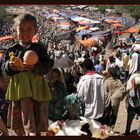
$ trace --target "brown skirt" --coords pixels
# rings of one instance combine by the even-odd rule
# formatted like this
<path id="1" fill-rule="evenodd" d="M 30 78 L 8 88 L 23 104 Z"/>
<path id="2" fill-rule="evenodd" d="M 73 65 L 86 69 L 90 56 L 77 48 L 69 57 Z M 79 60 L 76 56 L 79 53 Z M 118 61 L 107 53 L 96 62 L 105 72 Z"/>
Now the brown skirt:
<path id="1" fill-rule="evenodd" d="M 30 98 L 23 98 L 22 100 L 18 101 L 11 101 L 9 104 L 8 114 L 7 119 L 8 119 L 7 123 L 8 127 L 9 127 L 13 130 L 22 129 L 27 133 L 46 132 L 48 128 L 48 103 L 46 101 L 40 102 L 35 101 Z"/>

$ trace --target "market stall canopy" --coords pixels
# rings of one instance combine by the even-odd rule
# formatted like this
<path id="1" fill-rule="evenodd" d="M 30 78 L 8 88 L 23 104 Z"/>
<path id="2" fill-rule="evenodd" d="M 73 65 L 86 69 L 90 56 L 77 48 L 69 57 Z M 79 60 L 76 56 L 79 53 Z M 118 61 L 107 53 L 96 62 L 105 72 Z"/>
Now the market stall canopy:
<path id="1" fill-rule="evenodd" d="M 9 40 L 13 40 L 15 38 L 12 36 L 2 36 L 4 37 L 0 37 L 0 41 Z"/>
<path id="2" fill-rule="evenodd" d="M 130 28 L 124 31 L 116 31 L 112 32 L 115 34 L 119 34 L 130 33 L 134 33 L 138 32 L 138 29 L 135 27 L 130 27 Z"/>
<path id="3" fill-rule="evenodd" d="M 84 9 L 88 7 L 87 5 L 81 5 L 75 6 L 77 5 L 73 5 L 72 4 L 71 9 L 75 10 L 73 9 Z"/>
<path id="4" fill-rule="evenodd" d="M 55 13 L 59 13 L 61 12 L 57 9 L 56 9 L 51 10 Z"/>
<path id="5" fill-rule="evenodd" d="M 62 12 L 57 14 L 60 14 L 58 15 L 66 18 L 70 18 L 69 17 L 66 13 Z"/>
<path id="6" fill-rule="evenodd" d="M 79 32 L 75 34 L 81 37 L 83 35 L 84 35 L 88 34 L 92 32 L 91 30 L 82 30 Z"/>
<path id="7" fill-rule="evenodd" d="M 93 36 L 97 36 L 102 35 L 111 34 L 111 29 L 108 29 L 104 31 L 91 32 L 90 34 Z"/>
<path id="8" fill-rule="evenodd" d="M 114 9 L 105 9 L 105 12 L 110 12 L 108 13 L 112 12 L 116 12 L 116 10 Z"/>
<path id="9" fill-rule="evenodd" d="M 98 8 L 93 6 L 89 6 L 89 10 L 92 11 L 98 11 Z"/>
<path id="10" fill-rule="evenodd" d="M 124 33 L 134 33 L 138 32 L 138 29 L 136 27 L 132 27 L 124 31 Z"/>
<path id="11" fill-rule="evenodd" d="M 52 37 L 53 41 L 57 42 L 57 43 L 61 41 L 62 40 L 71 40 L 72 42 L 75 41 L 75 30 L 72 30 L 64 32 L 53 34 L 53 35 Z"/>
<path id="12" fill-rule="evenodd" d="M 89 30 L 93 31 L 97 31 L 101 30 L 97 27 L 92 27 L 90 28 L 89 29 Z"/>
<path id="13" fill-rule="evenodd" d="M 102 22 L 93 20 L 87 19 L 85 19 L 77 22 L 79 22 L 79 24 L 85 25 L 89 25 L 90 26 L 96 24 L 100 24 Z"/>
<path id="14" fill-rule="evenodd" d="M 59 26 L 70 26 L 70 23 L 68 22 L 59 22 L 61 23 L 57 25 Z"/>
<path id="15" fill-rule="evenodd" d="M 12 36 L 3 36 L 5 37 L 0 37 L 0 41 L 13 40 L 15 38 Z M 34 42 L 38 42 L 39 38 L 38 35 L 35 35 L 32 40 Z"/>
<path id="16" fill-rule="evenodd" d="M 46 16 L 47 20 L 49 18 L 55 17 L 58 17 L 60 15 L 56 14 L 50 14 Z"/>
<path id="17" fill-rule="evenodd" d="M 123 25 L 119 23 L 115 23 L 117 24 L 113 24 L 112 23 L 111 28 L 123 27 Z"/>
<path id="18" fill-rule="evenodd" d="M 82 17 L 78 16 L 73 16 L 72 15 L 71 20 L 79 22 L 79 24 L 86 25 L 90 25 L 95 24 L 99 23 L 97 24 L 102 23 L 100 21 L 96 20 L 94 20 Z"/>
<path id="19" fill-rule="evenodd" d="M 91 28 L 88 26 L 79 26 L 81 27 L 77 27 L 76 30 L 78 32 L 82 30 L 85 30 Z"/>
<path id="20" fill-rule="evenodd" d="M 106 23 L 115 24 L 122 22 L 118 20 L 109 19 L 104 21 L 108 22 Z"/>

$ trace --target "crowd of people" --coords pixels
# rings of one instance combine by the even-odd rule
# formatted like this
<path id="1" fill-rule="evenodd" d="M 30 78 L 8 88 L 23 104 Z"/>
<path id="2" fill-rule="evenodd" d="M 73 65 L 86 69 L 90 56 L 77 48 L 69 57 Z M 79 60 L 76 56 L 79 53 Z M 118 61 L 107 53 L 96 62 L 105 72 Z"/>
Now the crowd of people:
<path id="1" fill-rule="evenodd" d="M 0 131 L 6 136 L 10 135 L 8 129 L 14 130 L 17 136 L 35 136 L 43 134 L 47 135 L 50 120 L 54 122 L 59 120 L 60 121 L 73 120 L 80 119 L 80 116 L 97 121 L 104 125 L 106 125 L 110 128 L 109 133 L 115 133 L 114 128 L 117 118 L 120 101 L 125 100 L 127 113 L 127 124 L 125 134 L 130 134 L 131 125 L 136 114 L 140 120 L 140 91 L 139 87 L 140 83 L 139 64 L 139 57 L 140 45 L 135 43 L 134 37 L 130 36 L 133 41 L 132 47 L 125 52 L 121 52 L 122 45 L 114 46 L 117 48 L 117 52 L 112 54 L 107 58 L 103 58 L 103 54 L 97 54 L 95 58 L 90 51 L 85 49 L 80 50 L 70 51 L 60 43 L 58 48 L 51 48 L 48 52 L 45 46 L 40 43 L 36 43 L 32 42 L 32 38 L 39 32 L 43 32 L 45 36 L 42 40 L 46 40 L 46 32 L 40 28 L 38 30 L 38 23 L 36 17 L 32 14 L 25 13 L 20 15 L 15 18 L 13 26 L 16 32 L 17 42 L 9 47 L 5 52 L 1 62 L 0 89 L 1 92 L 0 97 Z M 26 63 L 24 60 L 24 54 L 30 50 L 31 50 L 37 54 L 37 61 L 33 64 Z M 69 59 L 74 63 L 70 67 L 64 68 L 66 67 L 56 66 L 57 59 L 65 57 Z M 17 64 L 10 56 L 11 51 L 17 57 L 25 62 L 21 65 Z M 140 135 L 140 123 L 137 129 L 137 134 Z M 40 26 L 45 21 L 41 19 Z M 30 61 L 35 59 L 30 57 Z"/>

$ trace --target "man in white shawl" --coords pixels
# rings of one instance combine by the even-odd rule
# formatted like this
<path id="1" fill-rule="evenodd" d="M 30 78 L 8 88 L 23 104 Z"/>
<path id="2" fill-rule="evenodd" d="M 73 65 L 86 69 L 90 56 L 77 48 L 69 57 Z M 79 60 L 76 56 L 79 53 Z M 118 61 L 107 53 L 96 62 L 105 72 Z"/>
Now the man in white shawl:
<path id="1" fill-rule="evenodd" d="M 135 115 L 137 115 L 139 123 L 137 130 L 137 133 L 140 137 L 140 75 L 139 73 L 135 73 L 131 75 L 127 83 L 127 90 L 129 94 L 128 105 L 127 114 L 127 118 L 125 131 L 125 135 L 130 135 L 130 132 L 131 128 Z"/>
<path id="2" fill-rule="evenodd" d="M 78 84 L 77 85 L 77 90 L 79 94 L 80 97 L 82 97 L 85 103 L 85 112 L 84 117 L 86 117 L 92 119 L 98 119 L 102 117 L 104 110 L 104 95 L 103 84 L 103 80 L 102 76 L 96 73 L 95 73 L 94 69 L 94 65 L 91 59 L 85 59 L 83 63 L 83 68 L 85 72 L 85 75 L 81 77 L 81 78 Z"/>
<path id="3" fill-rule="evenodd" d="M 132 45 L 132 48 L 133 52 L 129 60 L 129 75 L 133 75 L 132 74 L 137 72 L 138 71 L 138 67 L 139 63 L 138 64 L 139 60 L 139 56 L 138 52 L 140 51 L 140 44 L 136 44 Z"/>

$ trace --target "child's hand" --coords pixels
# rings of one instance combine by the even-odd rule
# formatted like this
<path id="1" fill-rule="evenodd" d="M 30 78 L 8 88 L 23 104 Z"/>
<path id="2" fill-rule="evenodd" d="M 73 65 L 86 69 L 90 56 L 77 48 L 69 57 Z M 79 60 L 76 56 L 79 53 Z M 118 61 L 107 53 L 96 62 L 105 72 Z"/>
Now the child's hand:
<path id="1" fill-rule="evenodd" d="M 19 66 L 15 63 L 9 62 L 9 64 L 10 68 L 14 71 L 19 71 Z"/>
<path id="2" fill-rule="evenodd" d="M 28 65 L 23 63 L 23 68 L 24 70 L 29 72 L 33 71 L 34 67 L 34 65 Z"/>

